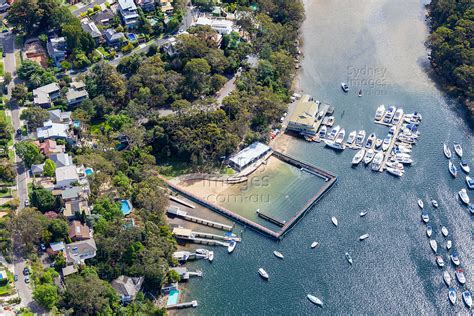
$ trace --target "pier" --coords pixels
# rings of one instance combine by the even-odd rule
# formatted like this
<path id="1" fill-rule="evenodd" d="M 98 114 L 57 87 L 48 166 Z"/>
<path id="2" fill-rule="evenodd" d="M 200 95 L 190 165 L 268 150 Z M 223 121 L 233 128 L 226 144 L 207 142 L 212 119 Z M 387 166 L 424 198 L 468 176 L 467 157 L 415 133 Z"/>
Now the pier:
<path id="1" fill-rule="evenodd" d="M 220 240 L 225 240 L 225 236 L 222 236 L 213 234 L 197 232 L 193 232 L 192 230 L 183 228 L 173 228 L 173 235 L 178 239 L 189 242 L 193 243 L 209 245 L 214 245 L 228 247 L 230 242 Z M 241 241 L 239 239 L 235 241 Z M 207 238 L 200 238 L 205 237 Z"/>
<path id="2" fill-rule="evenodd" d="M 183 205 L 193 209 L 195 208 L 195 206 L 180 199 L 178 199 L 178 198 L 171 195 L 169 195 L 169 199 Z"/>
<path id="3" fill-rule="evenodd" d="M 280 227 L 283 227 L 286 222 L 285 221 L 281 221 L 263 213 L 258 209 L 256 212 L 259 217 L 264 219 Z"/>
<path id="4" fill-rule="evenodd" d="M 309 170 L 313 174 L 323 178 L 326 182 L 314 196 L 288 221 L 278 231 L 274 231 L 266 227 L 214 203 L 204 199 L 198 196 L 186 189 L 173 183 L 161 175 L 157 175 L 167 184 L 169 188 L 177 192 L 187 198 L 213 211 L 233 220 L 237 221 L 243 225 L 252 229 L 262 234 L 275 239 L 281 239 L 306 213 L 314 204 L 328 192 L 337 181 L 337 176 L 327 171 L 296 159 L 277 151 L 273 151 L 273 155 L 277 158 L 292 165 L 304 170 Z M 200 238 L 196 235 L 191 236 L 192 231 L 188 230 L 190 235 L 184 236 L 175 236 L 178 238 L 192 242 L 197 243 L 220 245 L 227 247 L 228 243 L 213 239 L 204 239 Z"/>
<path id="5" fill-rule="evenodd" d="M 187 214 L 187 212 L 180 210 L 179 207 L 173 206 L 171 206 L 167 211 L 168 214 L 174 216 L 182 218 L 188 221 L 215 228 L 227 231 L 232 231 L 233 227 L 233 226 L 228 225 L 205 219 L 193 216 Z"/>
<path id="6" fill-rule="evenodd" d="M 386 163 L 389 159 L 391 156 L 392 150 L 397 141 L 399 132 L 404 121 L 404 115 L 400 120 L 396 125 L 392 124 L 388 124 L 383 122 L 383 117 L 382 119 L 378 121 L 376 120 L 374 121 L 375 123 L 390 127 L 395 126 L 395 131 L 392 138 L 389 146 L 384 156 L 384 158 L 380 166 L 379 172 L 383 172 L 384 171 Z"/>
<path id="7" fill-rule="evenodd" d="M 196 300 L 192 300 L 194 301 L 180 303 L 178 304 L 167 305 L 166 308 L 167 309 L 182 309 L 192 307 L 194 308 L 198 306 L 198 302 Z"/>

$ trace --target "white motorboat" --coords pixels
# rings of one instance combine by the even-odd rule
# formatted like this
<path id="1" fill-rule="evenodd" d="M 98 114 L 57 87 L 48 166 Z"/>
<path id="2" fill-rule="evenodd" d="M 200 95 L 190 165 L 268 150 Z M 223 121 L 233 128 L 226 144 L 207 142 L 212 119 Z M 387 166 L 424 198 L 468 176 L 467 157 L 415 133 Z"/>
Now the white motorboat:
<path id="1" fill-rule="evenodd" d="M 360 89 L 358 93 L 358 97 L 361 97 L 362 95 L 362 89 Z"/>
<path id="2" fill-rule="evenodd" d="M 437 252 L 437 244 L 436 240 L 432 239 L 430 241 L 430 245 L 432 249 L 436 254 Z"/>
<path id="3" fill-rule="evenodd" d="M 335 139 L 335 142 L 339 144 L 342 144 L 345 136 L 345 129 L 341 129 L 339 133 L 337 135 Z"/>
<path id="4" fill-rule="evenodd" d="M 469 189 L 474 189 L 474 178 L 473 180 L 470 176 L 466 176 L 466 183 Z"/>
<path id="5" fill-rule="evenodd" d="M 329 140 L 334 140 L 336 137 L 340 130 L 340 126 L 338 125 L 333 128 L 332 129 L 329 134 L 328 137 Z"/>
<path id="6" fill-rule="evenodd" d="M 469 173 L 470 172 L 470 168 L 466 161 L 461 160 L 460 164 L 461 168 L 465 173 Z"/>
<path id="7" fill-rule="evenodd" d="M 319 246 L 319 242 L 315 241 L 311 244 L 311 248 L 315 248 Z"/>
<path id="8" fill-rule="evenodd" d="M 457 175 L 457 169 L 454 164 L 453 164 L 451 160 L 449 160 L 449 164 L 448 167 L 450 172 L 453 177 L 456 177 Z"/>
<path id="9" fill-rule="evenodd" d="M 389 124 L 392 120 L 396 110 L 396 107 L 390 105 L 385 113 L 383 120 L 383 122 Z"/>
<path id="10" fill-rule="evenodd" d="M 362 146 L 365 139 L 366 134 L 365 130 L 360 130 L 357 135 L 356 140 L 356 145 L 361 146 Z"/>
<path id="11" fill-rule="evenodd" d="M 446 269 L 443 273 L 443 279 L 447 286 L 451 286 L 450 285 L 452 281 L 452 278 L 448 271 Z"/>
<path id="12" fill-rule="evenodd" d="M 389 160 L 386 162 L 386 166 L 389 167 L 397 169 L 404 170 L 404 165 L 396 160 L 394 161 Z"/>
<path id="13" fill-rule="evenodd" d="M 342 82 L 341 83 L 341 87 L 343 91 L 347 93 L 349 91 L 349 87 L 346 83 Z"/>
<path id="14" fill-rule="evenodd" d="M 337 227 L 338 226 L 338 222 L 337 218 L 333 216 L 331 219 L 331 220 L 335 227 L 336 226 Z"/>
<path id="15" fill-rule="evenodd" d="M 464 189 L 461 189 L 458 193 L 459 196 L 463 203 L 466 203 L 464 204 L 469 205 L 470 200 L 468 195 L 466 189 L 462 188 Z"/>
<path id="16" fill-rule="evenodd" d="M 414 162 L 412 158 L 408 157 L 396 157 L 396 160 L 401 163 L 404 164 L 410 165 Z"/>
<path id="17" fill-rule="evenodd" d="M 367 141 L 365 145 L 366 148 L 372 148 L 376 139 L 376 137 L 375 133 L 371 133 L 367 139 Z"/>
<path id="18" fill-rule="evenodd" d="M 231 240 L 228 246 L 228 253 L 232 253 L 234 250 L 236 246 L 236 242 L 233 240 Z"/>
<path id="19" fill-rule="evenodd" d="M 403 117 L 404 112 L 402 108 L 398 108 L 395 113 L 393 118 L 392 121 L 393 124 L 398 124 Z"/>
<path id="20" fill-rule="evenodd" d="M 460 264 L 459 253 L 458 255 L 457 251 L 453 251 L 453 252 L 450 256 L 451 260 L 455 266 L 459 266 Z"/>
<path id="21" fill-rule="evenodd" d="M 420 199 L 418 199 L 417 203 L 420 208 L 423 209 L 424 205 L 423 201 Z"/>
<path id="22" fill-rule="evenodd" d="M 392 140 L 392 137 L 389 133 L 384 139 L 383 141 L 382 148 L 383 151 L 387 151 L 389 147 Z"/>
<path id="23" fill-rule="evenodd" d="M 445 157 L 449 159 L 453 156 L 452 155 L 451 151 L 448 146 L 444 143 L 443 145 L 443 149 L 444 155 L 447 156 Z"/>
<path id="24" fill-rule="evenodd" d="M 384 153 L 382 152 L 378 152 L 375 156 L 372 162 L 372 170 L 377 171 L 380 169 L 381 164 L 383 161 L 384 157 Z"/>
<path id="25" fill-rule="evenodd" d="M 364 157 L 364 162 L 365 164 L 369 164 L 373 159 L 375 155 L 375 151 L 372 149 L 368 149 L 366 152 L 365 156 Z"/>
<path id="26" fill-rule="evenodd" d="M 320 299 L 315 296 L 308 294 L 307 297 L 312 303 L 316 305 L 321 306 L 323 305 L 323 303 Z"/>
<path id="27" fill-rule="evenodd" d="M 362 241 L 368 238 L 369 236 L 369 234 L 364 234 L 360 236 L 359 239 L 361 241 Z"/>
<path id="28" fill-rule="evenodd" d="M 429 216 L 428 212 L 424 210 L 422 213 L 421 217 L 424 223 L 428 223 L 429 221 Z"/>
<path id="29" fill-rule="evenodd" d="M 335 141 L 329 140 L 324 140 L 324 142 L 326 146 L 336 150 L 343 150 L 345 149 L 345 145 L 344 144 L 336 143 Z"/>
<path id="30" fill-rule="evenodd" d="M 432 235 L 433 230 L 432 229 L 431 225 L 427 225 L 426 229 L 426 233 L 428 237 L 431 237 Z"/>
<path id="31" fill-rule="evenodd" d="M 345 256 L 348 262 L 349 262 L 352 266 L 353 262 L 352 258 L 348 252 L 347 253 L 346 251 Z"/>
<path id="32" fill-rule="evenodd" d="M 447 250 L 450 250 L 452 247 L 452 241 L 451 240 L 447 240 L 446 246 Z"/>
<path id="33" fill-rule="evenodd" d="M 444 267 L 445 264 L 443 259 L 442 256 L 438 256 L 440 255 L 436 256 L 436 262 L 439 267 Z"/>
<path id="34" fill-rule="evenodd" d="M 354 142 L 357 135 L 357 131 L 356 130 L 349 132 L 348 138 L 346 142 L 348 145 L 352 145 Z"/>
<path id="35" fill-rule="evenodd" d="M 452 286 L 449 290 L 449 295 L 448 293 L 449 300 L 452 305 L 455 305 L 456 301 L 456 293 L 454 288 Z"/>
<path id="36" fill-rule="evenodd" d="M 360 214 L 360 217 L 363 217 L 367 215 L 367 212 L 360 212 L 359 216 Z"/>
<path id="37" fill-rule="evenodd" d="M 327 131 L 327 127 L 323 125 L 323 127 L 322 125 L 319 131 L 319 135 L 321 139 L 325 138 L 326 136 Z"/>
<path id="38" fill-rule="evenodd" d="M 383 118 L 385 111 L 385 107 L 383 104 L 379 106 L 376 110 L 375 116 L 375 120 L 379 121 L 380 120 Z"/>
<path id="39" fill-rule="evenodd" d="M 462 147 L 460 143 L 454 143 L 454 149 L 456 153 L 459 157 L 462 157 L 463 155 L 463 151 Z"/>
<path id="40" fill-rule="evenodd" d="M 449 233 L 447 228 L 444 226 L 442 226 L 441 231 L 443 236 L 446 237 L 447 237 Z"/>
<path id="41" fill-rule="evenodd" d="M 456 269 L 455 273 L 456 277 L 459 282 L 459 283 L 464 284 L 466 283 L 466 279 L 464 274 L 464 270 L 460 268 Z"/>
<path id="42" fill-rule="evenodd" d="M 258 271 L 259 275 L 266 280 L 270 279 L 269 278 L 269 275 L 268 274 L 263 268 L 259 268 Z"/>
<path id="43" fill-rule="evenodd" d="M 208 256 L 209 263 L 210 262 L 212 262 L 214 258 L 214 253 L 213 251 L 209 251 Z"/>
<path id="44" fill-rule="evenodd" d="M 196 254 L 204 255 L 208 255 L 209 251 L 210 250 L 204 249 L 197 249 L 195 250 Z"/>
<path id="45" fill-rule="evenodd" d="M 466 305 L 469 309 L 472 307 L 472 295 L 470 291 L 468 290 L 467 290 L 462 293 L 463 300 Z"/>
<path id="46" fill-rule="evenodd" d="M 273 254 L 277 257 L 281 259 L 285 258 L 284 257 L 282 253 L 278 251 L 273 251 Z"/>
<path id="47" fill-rule="evenodd" d="M 404 175 L 404 170 L 403 170 L 396 168 L 391 167 L 387 167 L 386 169 L 389 174 L 390 172 L 390 174 L 395 176 L 400 177 Z"/>
<path id="48" fill-rule="evenodd" d="M 375 146 L 376 148 L 380 148 L 383 143 L 383 140 L 378 138 L 377 138 L 375 142 Z"/>
<path id="49" fill-rule="evenodd" d="M 439 205 L 437 201 L 433 199 L 431 201 L 433 206 L 436 208 L 438 208 Z"/>
<path id="50" fill-rule="evenodd" d="M 322 124 L 332 127 L 334 125 L 335 121 L 335 117 L 333 116 L 327 116 L 329 117 L 325 117 L 325 123 Z"/>
<path id="51" fill-rule="evenodd" d="M 362 148 L 356 153 L 352 160 L 352 164 L 354 165 L 358 165 L 362 160 L 364 157 L 366 152 L 365 149 Z"/>

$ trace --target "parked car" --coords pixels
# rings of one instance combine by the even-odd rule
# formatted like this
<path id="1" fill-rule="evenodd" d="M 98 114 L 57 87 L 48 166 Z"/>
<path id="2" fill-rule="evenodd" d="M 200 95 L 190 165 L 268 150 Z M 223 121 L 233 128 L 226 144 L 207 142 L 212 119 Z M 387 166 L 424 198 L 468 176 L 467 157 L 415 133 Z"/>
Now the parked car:
<path id="1" fill-rule="evenodd" d="M 25 283 L 29 283 L 30 281 L 30 279 L 28 275 L 26 277 L 25 275 L 24 281 Z"/>
<path id="2" fill-rule="evenodd" d="M 45 244 L 41 243 L 43 244 L 40 244 L 40 248 L 43 252 L 46 251 L 46 247 Z"/>
<path id="3" fill-rule="evenodd" d="M 14 276 L 14 280 L 15 282 L 18 281 L 18 276 L 16 273 Z"/>
<path id="4" fill-rule="evenodd" d="M 23 269 L 23 273 L 25 276 L 29 275 L 30 271 L 29 271 L 28 267 L 26 267 Z"/>
<path id="5" fill-rule="evenodd" d="M 29 199 L 26 199 L 24 203 L 25 206 L 29 206 L 30 202 L 29 203 Z"/>

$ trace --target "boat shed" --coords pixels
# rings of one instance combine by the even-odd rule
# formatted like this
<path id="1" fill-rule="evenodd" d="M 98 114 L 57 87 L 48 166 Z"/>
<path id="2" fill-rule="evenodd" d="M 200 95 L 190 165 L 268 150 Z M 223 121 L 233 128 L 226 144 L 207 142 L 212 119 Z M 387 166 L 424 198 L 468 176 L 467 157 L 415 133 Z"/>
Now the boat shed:
<path id="1" fill-rule="evenodd" d="M 173 229 L 173 235 L 174 235 L 179 238 L 179 237 L 190 238 L 192 235 L 192 230 L 183 228 L 178 228 L 178 227 Z"/>
<path id="2" fill-rule="evenodd" d="M 255 142 L 242 150 L 230 159 L 229 162 L 230 167 L 239 172 L 250 165 L 266 155 L 273 150 L 265 144 L 259 142 Z"/>
<path id="3" fill-rule="evenodd" d="M 303 95 L 301 99 L 297 101 L 294 111 L 290 115 L 287 127 L 287 131 L 288 130 L 294 131 L 303 134 L 316 135 L 316 130 L 315 121 L 319 106 L 309 95 Z"/>

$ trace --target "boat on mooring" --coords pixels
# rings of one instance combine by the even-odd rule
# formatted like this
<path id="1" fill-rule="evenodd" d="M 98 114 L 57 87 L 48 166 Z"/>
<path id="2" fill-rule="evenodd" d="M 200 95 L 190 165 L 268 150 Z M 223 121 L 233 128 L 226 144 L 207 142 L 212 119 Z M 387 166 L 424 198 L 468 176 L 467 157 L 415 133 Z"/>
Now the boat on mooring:
<path id="1" fill-rule="evenodd" d="M 439 267 L 444 267 L 445 264 L 443 259 L 442 256 L 438 256 L 440 255 L 436 256 L 436 262 Z"/>
<path id="2" fill-rule="evenodd" d="M 268 274 L 263 268 L 259 268 L 258 271 L 259 274 L 263 279 L 267 280 L 269 279 L 269 275 Z"/>
<path id="3" fill-rule="evenodd" d="M 361 97 L 362 95 L 362 89 L 360 89 L 358 93 L 358 97 Z"/>
<path id="4" fill-rule="evenodd" d="M 430 218 L 429 219 L 429 215 L 428 211 L 424 210 L 423 209 L 421 217 L 424 223 L 428 223 Z"/>
<path id="5" fill-rule="evenodd" d="M 235 242 L 237 241 L 231 240 L 228 246 L 228 253 L 232 253 L 233 252 L 235 248 L 237 243 Z"/>
<path id="6" fill-rule="evenodd" d="M 315 241 L 311 244 L 311 248 L 313 249 L 319 246 L 319 242 Z"/>
<path id="7" fill-rule="evenodd" d="M 457 175 L 457 169 L 455 165 L 453 164 L 451 160 L 449 160 L 449 163 L 448 167 L 449 171 L 453 177 L 456 177 Z"/>
<path id="8" fill-rule="evenodd" d="M 468 174 L 470 172 L 470 168 L 467 162 L 463 160 L 461 160 L 460 164 L 461 168 L 464 172 Z"/>
<path id="9" fill-rule="evenodd" d="M 471 308 L 472 306 L 472 295 L 470 291 L 468 290 L 467 290 L 462 293 L 463 300 L 467 307 Z"/>
<path id="10" fill-rule="evenodd" d="M 375 116 L 375 120 L 380 121 L 383 117 L 385 113 L 385 107 L 383 104 L 379 106 L 376 110 Z"/>
<path id="11" fill-rule="evenodd" d="M 395 176 L 400 177 L 404 175 L 404 170 L 398 168 L 388 167 L 386 169 L 388 173 L 389 173 Z"/>
<path id="12" fill-rule="evenodd" d="M 474 189 L 474 179 L 473 179 L 469 176 L 467 176 L 465 177 L 466 183 L 469 189 Z"/>
<path id="13" fill-rule="evenodd" d="M 357 131 L 356 130 L 349 132 L 348 138 L 346 142 L 348 145 L 352 145 L 354 142 L 357 135 Z"/>
<path id="14" fill-rule="evenodd" d="M 447 228 L 444 226 L 442 226 L 441 231 L 443 236 L 446 237 L 447 237 L 449 233 Z"/>
<path id="15" fill-rule="evenodd" d="M 352 266 L 353 262 L 352 258 L 348 252 L 347 253 L 346 251 L 345 256 L 348 262 L 349 262 Z"/>
<path id="16" fill-rule="evenodd" d="M 449 287 L 452 281 L 452 277 L 451 276 L 447 270 L 446 269 L 443 273 L 443 279 L 447 286 Z"/>
<path id="17" fill-rule="evenodd" d="M 458 252 L 457 251 L 453 251 L 453 252 L 450 256 L 451 260 L 455 266 L 459 266 L 460 265 L 460 261 Z"/>
<path id="18" fill-rule="evenodd" d="M 454 143 L 454 149 L 457 155 L 461 158 L 462 158 L 463 154 L 463 150 L 461 144 L 459 143 Z"/>
<path id="19" fill-rule="evenodd" d="M 318 298 L 315 296 L 308 294 L 307 297 L 312 303 L 318 306 L 323 306 L 323 302 Z"/>
<path id="20" fill-rule="evenodd" d="M 281 252 L 277 251 L 273 251 L 273 254 L 277 257 L 281 259 L 284 259 L 284 256 Z"/>
<path id="21" fill-rule="evenodd" d="M 326 146 L 336 150 L 343 150 L 345 149 L 345 145 L 344 144 L 336 143 L 335 141 L 329 140 L 324 140 L 324 142 Z"/>
<path id="22" fill-rule="evenodd" d="M 209 251 L 208 256 L 209 263 L 210 262 L 212 262 L 214 258 L 214 253 L 213 251 Z"/>
<path id="23" fill-rule="evenodd" d="M 460 283 L 464 285 L 466 283 L 466 279 L 464 274 L 464 270 L 460 268 L 457 268 L 455 272 L 456 278 L 458 281 Z"/>
<path id="24" fill-rule="evenodd" d="M 437 201 L 433 199 L 432 201 L 431 199 L 432 205 L 436 208 L 438 208 L 439 205 Z"/>
<path id="25" fill-rule="evenodd" d="M 437 244 L 436 240 L 432 239 L 430 241 L 430 246 L 435 253 L 437 253 Z"/>
<path id="26" fill-rule="evenodd" d="M 447 240 L 446 246 L 447 250 L 450 250 L 452 246 L 452 241 L 451 240 Z"/>
<path id="27" fill-rule="evenodd" d="M 363 148 L 358 151 L 357 152 L 354 156 L 352 160 L 352 164 L 354 165 L 358 165 L 362 160 L 364 157 L 366 153 L 365 149 Z"/>
<path id="28" fill-rule="evenodd" d="M 462 188 L 464 189 L 462 189 L 458 192 L 459 198 L 460 196 L 461 201 L 467 205 L 469 205 L 470 200 L 468 195 L 466 189 Z"/>
<path id="29" fill-rule="evenodd" d="M 337 228 L 338 224 L 338 221 L 336 217 L 332 217 L 331 220 L 335 227 L 336 226 Z"/>
<path id="30" fill-rule="evenodd" d="M 341 83 L 341 87 L 343 91 L 347 93 L 349 91 L 349 87 L 346 83 L 342 82 Z"/>
<path id="31" fill-rule="evenodd" d="M 368 238 L 369 236 L 368 232 L 367 234 L 364 234 L 359 237 L 359 240 L 362 241 Z"/>
<path id="32" fill-rule="evenodd" d="M 454 288 L 452 286 L 449 290 L 449 295 L 448 293 L 449 300 L 453 306 L 456 302 L 456 293 Z"/>
<path id="33" fill-rule="evenodd" d="M 418 199 L 417 202 L 418 206 L 422 209 L 423 209 L 424 205 L 423 201 L 420 199 Z"/>
<path id="34" fill-rule="evenodd" d="M 428 237 L 431 237 L 432 235 L 432 231 L 433 233 L 432 227 L 431 225 L 427 225 L 426 228 L 426 233 Z"/>
<path id="35" fill-rule="evenodd" d="M 360 214 L 360 217 L 365 217 L 363 216 L 367 215 L 367 212 L 360 212 L 359 216 Z"/>
<path id="36" fill-rule="evenodd" d="M 448 146 L 444 143 L 443 145 L 443 149 L 444 155 L 447 156 L 445 157 L 449 159 L 453 156 L 452 155 L 451 151 Z"/>

